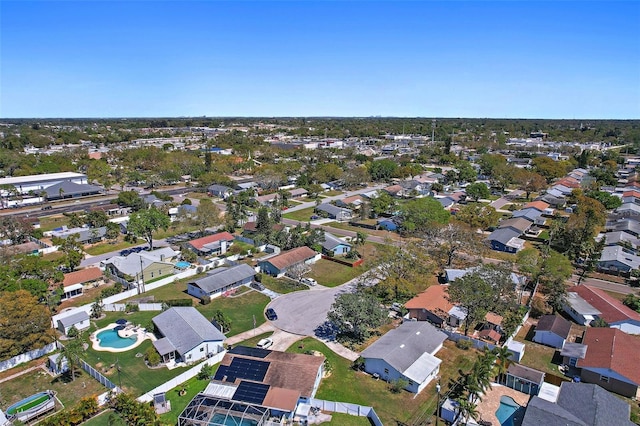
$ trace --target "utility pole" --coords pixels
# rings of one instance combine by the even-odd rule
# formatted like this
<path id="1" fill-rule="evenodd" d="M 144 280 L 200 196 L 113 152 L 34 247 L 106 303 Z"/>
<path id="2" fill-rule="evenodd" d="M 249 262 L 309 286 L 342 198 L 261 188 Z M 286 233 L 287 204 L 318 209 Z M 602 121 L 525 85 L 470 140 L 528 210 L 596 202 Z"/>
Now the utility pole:
<path id="1" fill-rule="evenodd" d="M 435 135 L 436 119 L 433 119 L 432 122 L 432 137 L 431 139 L 432 145 L 435 141 Z"/>
<path id="2" fill-rule="evenodd" d="M 437 397 L 436 419 L 435 425 L 438 426 L 440 414 L 440 406 L 441 390 L 441 386 L 439 380 L 436 385 Z"/>
<path id="3" fill-rule="evenodd" d="M 143 260 L 141 256 L 139 257 L 140 261 L 140 279 L 138 285 L 138 294 L 144 293 L 145 292 L 144 285 L 144 279 L 143 264 Z"/>

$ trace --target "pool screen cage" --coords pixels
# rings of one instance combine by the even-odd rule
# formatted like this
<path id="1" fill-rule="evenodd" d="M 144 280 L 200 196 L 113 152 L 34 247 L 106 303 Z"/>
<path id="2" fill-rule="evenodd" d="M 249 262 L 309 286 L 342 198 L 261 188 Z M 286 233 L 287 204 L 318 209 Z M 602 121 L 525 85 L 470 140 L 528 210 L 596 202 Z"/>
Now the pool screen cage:
<path id="1" fill-rule="evenodd" d="M 221 399 L 201 394 L 198 394 L 181 413 L 178 420 L 178 426 L 212 426 L 243 425 L 252 424 L 263 425 L 271 416 L 270 409 L 246 403 L 240 403 L 228 400 Z"/>

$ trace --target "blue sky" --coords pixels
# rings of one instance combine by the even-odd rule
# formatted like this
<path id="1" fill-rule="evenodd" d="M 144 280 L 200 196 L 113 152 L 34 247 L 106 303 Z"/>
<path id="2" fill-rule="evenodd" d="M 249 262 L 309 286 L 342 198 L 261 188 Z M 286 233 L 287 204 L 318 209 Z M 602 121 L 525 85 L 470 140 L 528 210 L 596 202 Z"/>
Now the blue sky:
<path id="1" fill-rule="evenodd" d="M 389 116 L 531 118 L 640 118 L 640 2 L 534 2 L 504 1 L 322 2 L 300 1 L 277 2 L 167 1 L 0 1 L 0 117 L 269 116 Z"/>

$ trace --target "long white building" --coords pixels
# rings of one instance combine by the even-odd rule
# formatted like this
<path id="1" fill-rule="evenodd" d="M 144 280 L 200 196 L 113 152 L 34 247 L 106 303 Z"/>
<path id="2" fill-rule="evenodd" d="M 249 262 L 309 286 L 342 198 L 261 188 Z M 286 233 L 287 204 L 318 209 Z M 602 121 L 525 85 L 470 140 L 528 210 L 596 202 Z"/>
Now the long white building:
<path id="1" fill-rule="evenodd" d="M 85 174 L 72 172 L 63 172 L 59 173 L 54 173 L 3 178 L 0 178 L 0 195 L 7 196 L 6 186 L 10 185 L 15 187 L 18 193 L 23 194 L 27 194 L 31 191 L 37 194 L 41 191 L 51 186 L 65 182 L 70 182 L 78 184 L 88 184 L 87 177 Z"/>

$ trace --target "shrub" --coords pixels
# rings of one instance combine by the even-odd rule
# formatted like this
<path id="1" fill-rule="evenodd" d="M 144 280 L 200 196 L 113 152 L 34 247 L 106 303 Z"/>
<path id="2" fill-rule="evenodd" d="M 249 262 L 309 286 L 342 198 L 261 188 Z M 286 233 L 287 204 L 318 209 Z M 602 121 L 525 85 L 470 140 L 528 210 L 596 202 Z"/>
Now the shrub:
<path id="1" fill-rule="evenodd" d="M 193 299 L 168 299 L 170 300 L 165 300 L 161 302 L 165 304 L 169 307 L 176 306 L 187 306 L 189 307 L 193 305 L 192 300 Z"/>
<path id="2" fill-rule="evenodd" d="M 128 313 L 137 312 L 139 311 L 139 307 L 137 304 L 127 303 L 125 306 L 125 312 Z"/>
<path id="3" fill-rule="evenodd" d="M 456 342 L 456 347 L 460 348 L 458 349 L 466 350 L 470 349 L 473 345 L 472 341 L 465 339 L 461 339 Z"/>
<path id="4" fill-rule="evenodd" d="M 390 381 L 389 387 L 391 392 L 394 393 L 398 393 L 400 392 L 409 385 L 409 384 L 408 380 L 400 378 L 391 382 Z"/>
<path id="5" fill-rule="evenodd" d="M 197 376 L 198 381 L 199 380 L 210 380 L 214 374 L 214 366 L 206 364 L 204 364 L 201 369 Z"/>
<path id="6" fill-rule="evenodd" d="M 531 306 L 531 317 L 536 318 L 538 318 L 543 315 L 547 312 L 547 308 L 546 304 L 543 300 L 539 298 L 535 298 L 532 303 Z"/>
<path id="7" fill-rule="evenodd" d="M 209 305 L 207 304 L 211 303 L 211 297 L 207 295 L 203 295 L 201 299 L 201 304 L 204 305 Z"/>
<path id="8" fill-rule="evenodd" d="M 147 362 L 150 366 L 155 366 L 159 364 L 161 360 L 161 358 L 159 354 L 152 345 L 151 347 L 149 347 L 145 353 L 145 358 Z"/>
<path id="9" fill-rule="evenodd" d="M 254 280 L 257 282 L 262 282 L 262 273 L 258 273 L 254 276 Z"/>
<path id="10" fill-rule="evenodd" d="M 352 364 L 352 369 L 357 370 L 355 371 L 360 371 L 364 370 L 364 364 L 365 366 L 364 358 L 360 357 L 357 358 Z"/>

